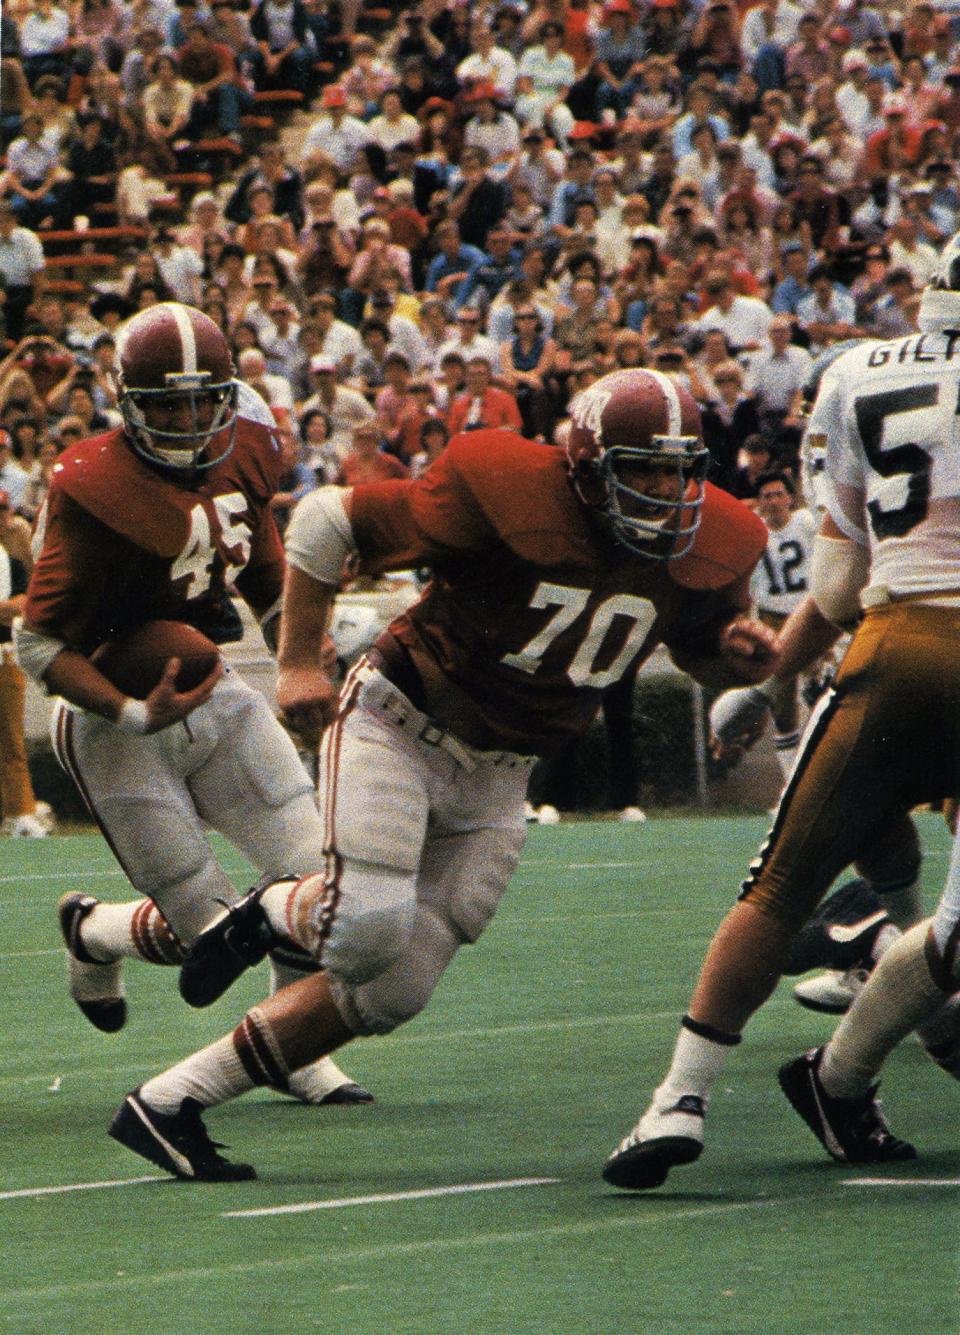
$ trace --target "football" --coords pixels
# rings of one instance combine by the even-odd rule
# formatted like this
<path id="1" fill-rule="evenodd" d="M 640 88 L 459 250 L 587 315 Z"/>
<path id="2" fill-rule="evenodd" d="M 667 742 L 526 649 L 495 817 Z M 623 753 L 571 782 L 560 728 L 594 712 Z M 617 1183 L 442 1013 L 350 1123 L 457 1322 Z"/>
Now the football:
<path id="1" fill-rule="evenodd" d="M 186 623 L 166 620 L 152 620 L 100 646 L 90 659 L 115 687 L 132 698 L 144 700 L 158 683 L 169 659 L 175 657 L 181 659 L 181 667 L 176 679 L 177 690 L 186 691 L 199 684 L 213 668 L 219 656 L 219 649 L 205 634 Z"/>

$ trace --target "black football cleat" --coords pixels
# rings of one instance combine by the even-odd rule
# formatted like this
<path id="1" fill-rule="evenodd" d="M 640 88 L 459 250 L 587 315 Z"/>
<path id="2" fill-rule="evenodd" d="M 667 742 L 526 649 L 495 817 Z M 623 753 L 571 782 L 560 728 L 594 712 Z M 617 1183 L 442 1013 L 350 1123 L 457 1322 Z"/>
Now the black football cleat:
<path id="1" fill-rule="evenodd" d="M 872 969 L 874 946 L 881 931 L 891 923 L 880 899 L 865 880 L 855 879 L 845 884 L 821 903 L 815 912 L 793 940 L 785 973 L 799 974 L 815 968 L 824 968 L 841 971 L 858 968 Z"/>
<path id="2" fill-rule="evenodd" d="M 127 1011 L 122 978 L 122 960 L 104 961 L 95 959 L 84 946 L 81 934 L 81 923 L 100 903 L 95 897 L 74 892 L 63 895 L 58 904 L 59 926 L 67 949 L 68 985 L 70 995 L 89 1022 L 102 1032 L 118 1032 L 126 1023 Z"/>
<path id="3" fill-rule="evenodd" d="M 661 1108 L 655 1100 L 641 1119 L 609 1156 L 601 1174 L 610 1185 L 627 1190 L 653 1189 L 663 1184 L 671 1168 L 689 1164 L 698 1159 L 703 1150 L 705 1106 L 703 1099 L 695 1095 L 687 1094 Z"/>
<path id="4" fill-rule="evenodd" d="M 281 881 L 296 881 L 296 877 L 285 875 L 262 878 L 253 889 L 231 906 L 197 937 L 187 953 L 180 970 L 179 989 L 182 997 L 189 1005 L 199 1008 L 208 1006 L 221 997 L 245 970 L 261 962 L 278 940 L 260 903 L 264 890 Z"/>
<path id="5" fill-rule="evenodd" d="M 211 1140 L 201 1118 L 201 1105 L 193 1098 L 184 1099 L 177 1114 L 162 1114 L 148 1106 L 136 1090 L 128 1094 L 114 1117 L 108 1133 L 121 1144 L 180 1179 L 207 1182 L 234 1182 L 254 1179 L 257 1175 L 252 1165 L 227 1161 L 216 1152 L 224 1146 Z"/>
<path id="6" fill-rule="evenodd" d="M 850 1099 L 834 1098 L 827 1093 L 818 1077 L 824 1049 L 820 1048 L 808 1052 L 781 1067 L 778 1074 L 779 1083 L 790 1104 L 810 1128 L 832 1158 L 839 1162 L 853 1164 L 879 1164 L 916 1159 L 916 1150 L 913 1145 L 898 1138 L 890 1131 L 882 1115 L 880 1102 L 876 1099 L 877 1084 L 861 1096 Z"/>

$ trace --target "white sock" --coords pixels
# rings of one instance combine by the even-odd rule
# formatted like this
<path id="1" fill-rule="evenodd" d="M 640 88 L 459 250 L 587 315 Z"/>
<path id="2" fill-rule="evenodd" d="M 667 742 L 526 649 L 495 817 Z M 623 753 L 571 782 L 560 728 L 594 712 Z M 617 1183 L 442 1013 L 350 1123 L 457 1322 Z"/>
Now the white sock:
<path id="1" fill-rule="evenodd" d="M 685 1094 L 693 1094 L 703 1099 L 705 1106 L 709 1100 L 712 1088 L 721 1071 L 734 1044 L 719 1042 L 695 1032 L 683 1025 L 677 1039 L 670 1068 L 666 1077 L 655 1093 L 654 1100 L 656 1105 L 672 1104 Z"/>
<path id="2" fill-rule="evenodd" d="M 947 996 L 931 977 L 924 953 L 928 925 L 924 922 L 910 929 L 884 953 L 863 990 L 842 1020 L 826 1048 L 819 1072 L 826 1093 L 837 1098 L 854 1098 L 865 1094 L 875 1081 L 887 1056 L 906 1035 L 943 1004 Z"/>
<path id="3" fill-rule="evenodd" d="M 145 1083 L 139 1093 L 148 1106 L 163 1114 L 173 1114 L 178 1111 L 184 1098 L 195 1098 L 204 1108 L 220 1104 L 254 1087 L 254 1082 L 247 1073 L 239 1057 L 231 1034 L 220 1039 Z"/>
<path id="4" fill-rule="evenodd" d="M 154 964 L 175 964 L 181 962 L 183 952 L 169 925 L 150 899 L 143 899 L 119 904 L 99 902 L 80 924 L 80 941 L 94 959 L 108 963 L 120 958 L 137 958 Z"/>

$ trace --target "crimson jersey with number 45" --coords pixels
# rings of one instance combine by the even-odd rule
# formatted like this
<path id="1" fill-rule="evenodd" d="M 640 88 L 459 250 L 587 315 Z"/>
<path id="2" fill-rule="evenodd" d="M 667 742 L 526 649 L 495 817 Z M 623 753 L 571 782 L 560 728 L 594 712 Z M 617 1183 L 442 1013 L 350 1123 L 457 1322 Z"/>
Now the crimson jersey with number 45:
<path id="1" fill-rule="evenodd" d="M 411 654 L 425 681 L 431 713 L 477 746 L 543 754 L 586 728 L 598 708 L 599 694 L 662 642 L 682 661 L 714 652 L 719 626 L 748 605 L 749 575 L 765 546 L 766 526 L 741 503 L 708 485 L 693 550 L 676 561 L 651 561 L 612 541 L 573 495 L 562 450 L 528 441 L 509 431 L 490 430 L 456 436 L 420 480 L 359 485 L 353 490 L 351 520 L 363 568 L 372 572 L 418 565 L 430 565 L 434 577 L 422 600 L 392 623 L 381 647 L 388 661 L 397 641 Z"/>
<path id="2" fill-rule="evenodd" d="M 282 589 L 283 551 L 269 503 L 279 483 L 280 458 L 276 440 L 264 425 L 239 418 L 232 452 L 190 486 L 144 464 L 125 442 L 120 429 L 84 441 L 61 456 L 53 472 L 50 491 L 34 538 L 39 554 L 28 590 L 24 620 L 30 625 L 85 654 L 127 629 L 153 618 L 186 620 L 204 630 L 215 631 L 226 589 L 233 583 L 255 611 L 262 613 L 275 603 Z"/>

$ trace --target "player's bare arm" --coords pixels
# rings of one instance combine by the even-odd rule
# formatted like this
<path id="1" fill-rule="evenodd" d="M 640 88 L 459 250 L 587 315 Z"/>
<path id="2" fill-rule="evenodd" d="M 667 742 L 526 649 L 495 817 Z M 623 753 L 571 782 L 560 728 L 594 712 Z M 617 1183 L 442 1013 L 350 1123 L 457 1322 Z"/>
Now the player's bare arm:
<path id="1" fill-rule="evenodd" d="M 43 680 L 50 691 L 71 703 L 136 732 L 152 734 L 181 721 L 208 700 L 223 671 L 223 664 L 219 660 L 200 683 L 186 691 L 177 691 L 176 678 L 182 664 L 176 657 L 169 660 L 160 680 L 143 701 L 133 701 L 110 682 L 97 667 L 81 654 L 66 647 L 57 654 L 44 673 Z"/>
<path id="2" fill-rule="evenodd" d="M 308 742 L 313 741 L 336 714 L 338 691 L 331 674 L 326 632 L 337 588 L 320 581 L 293 566 L 289 566 L 285 580 L 278 660 L 277 703 L 289 724 Z"/>

